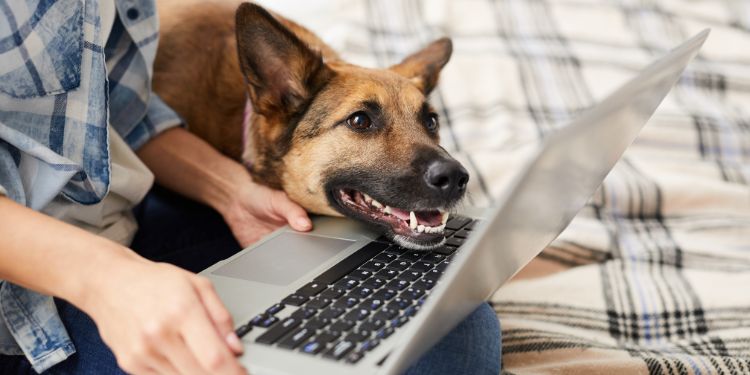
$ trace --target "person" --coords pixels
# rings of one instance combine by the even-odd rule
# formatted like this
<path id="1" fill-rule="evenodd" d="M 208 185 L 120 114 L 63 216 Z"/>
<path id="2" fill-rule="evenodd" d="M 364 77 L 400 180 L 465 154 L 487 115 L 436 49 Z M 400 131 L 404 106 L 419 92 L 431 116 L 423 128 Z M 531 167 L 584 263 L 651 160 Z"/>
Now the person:
<path id="1" fill-rule="evenodd" d="M 0 373 L 91 374 L 244 374 L 237 357 L 243 350 L 230 315 L 207 279 L 193 274 L 238 251 L 285 223 L 302 232 L 313 226 L 305 211 L 281 192 L 254 183 L 242 165 L 224 156 L 185 129 L 180 119 L 150 88 L 152 66 L 158 42 L 158 21 L 154 2 L 146 0 L 67 0 L 45 1 L 0 0 L 0 281 Z M 408 373 L 499 373 L 499 325 L 491 308 L 483 305 L 421 359 Z"/>

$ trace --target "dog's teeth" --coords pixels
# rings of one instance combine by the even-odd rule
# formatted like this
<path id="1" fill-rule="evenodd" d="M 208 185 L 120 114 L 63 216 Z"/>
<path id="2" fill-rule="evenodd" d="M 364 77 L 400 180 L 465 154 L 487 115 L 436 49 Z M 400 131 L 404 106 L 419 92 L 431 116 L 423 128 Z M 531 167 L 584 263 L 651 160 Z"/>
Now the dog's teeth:
<path id="1" fill-rule="evenodd" d="M 385 209 L 384 207 L 383 211 L 385 214 L 389 214 L 390 215 L 392 211 L 391 212 L 391 207 L 389 206 L 385 206 Z"/>
<path id="2" fill-rule="evenodd" d="M 384 207 L 381 203 L 374 199 L 373 198 L 371 202 L 372 206 L 373 206 L 380 209 Z"/>
<path id="3" fill-rule="evenodd" d="M 422 233 L 425 232 L 425 228 L 426 229 L 424 225 L 418 225 L 417 227 L 417 231 L 418 233 Z"/>
<path id="4" fill-rule="evenodd" d="M 448 220 L 449 216 L 449 212 L 444 212 L 442 218 L 442 226 L 444 227 Z"/>
<path id="5" fill-rule="evenodd" d="M 415 213 L 412 211 L 410 211 L 410 228 L 413 230 L 417 228 L 418 224 Z"/>
<path id="6" fill-rule="evenodd" d="M 373 200 L 370 196 L 365 193 L 363 193 L 364 199 L 366 203 L 370 204 Z"/>
<path id="7" fill-rule="evenodd" d="M 435 228 L 437 231 L 438 232 L 443 232 L 445 227 L 445 224 L 443 224 Z"/>

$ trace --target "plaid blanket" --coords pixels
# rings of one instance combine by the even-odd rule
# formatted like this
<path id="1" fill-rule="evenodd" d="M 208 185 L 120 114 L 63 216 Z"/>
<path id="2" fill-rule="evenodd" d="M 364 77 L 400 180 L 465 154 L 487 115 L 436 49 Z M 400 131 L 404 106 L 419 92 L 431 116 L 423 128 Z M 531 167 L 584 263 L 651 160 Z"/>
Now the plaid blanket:
<path id="1" fill-rule="evenodd" d="M 523 151 L 597 101 L 657 57 L 706 26 L 713 32 L 698 56 L 602 186 L 565 232 L 513 280 L 497 292 L 492 300 L 502 323 L 504 371 L 511 373 L 604 373 L 731 374 L 750 373 L 750 90 L 750 2 L 737 0 L 500 0 L 308 1 L 303 3 L 277 0 L 266 4 L 312 28 L 350 61 L 371 66 L 388 66 L 437 36 L 448 35 L 454 39 L 454 53 L 431 100 L 441 111 L 443 144 L 467 166 L 471 173 L 469 205 L 490 205 L 526 155 Z"/>

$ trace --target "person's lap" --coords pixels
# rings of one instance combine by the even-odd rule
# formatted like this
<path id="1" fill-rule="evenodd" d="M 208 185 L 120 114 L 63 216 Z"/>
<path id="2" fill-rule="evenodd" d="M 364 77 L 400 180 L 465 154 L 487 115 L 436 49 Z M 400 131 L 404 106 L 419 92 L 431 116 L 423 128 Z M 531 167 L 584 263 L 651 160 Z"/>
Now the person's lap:
<path id="1" fill-rule="evenodd" d="M 240 246 L 234 239 L 229 229 L 218 214 L 209 208 L 160 188 L 155 187 L 134 211 L 140 227 L 131 246 L 136 252 L 151 260 L 171 263 L 194 272 L 198 272 L 240 250 Z M 498 374 L 500 370 L 500 355 L 501 349 L 499 324 L 492 308 L 484 303 L 429 351 L 408 371 L 406 375 L 439 374 Z M 122 374 L 116 363 L 114 356 L 102 341 L 94 323 L 87 315 L 65 301 L 56 300 L 57 308 L 77 350 L 74 355 L 45 373 L 58 375 L 77 374 Z M 0 374 L 34 374 L 33 370 L 23 356 L 0 356 Z"/>

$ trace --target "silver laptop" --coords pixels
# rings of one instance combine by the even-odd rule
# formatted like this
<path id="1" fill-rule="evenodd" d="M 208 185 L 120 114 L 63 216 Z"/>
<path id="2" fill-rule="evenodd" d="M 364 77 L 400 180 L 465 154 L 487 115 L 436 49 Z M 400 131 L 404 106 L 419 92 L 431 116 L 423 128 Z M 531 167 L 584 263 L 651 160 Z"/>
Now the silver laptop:
<path id="1" fill-rule="evenodd" d="M 568 224 L 595 191 L 656 109 L 709 35 L 705 30 L 664 56 L 570 124 L 544 139 L 495 207 L 483 211 L 463 212 L 446 223 L 447 245 L 432 251 L 409 251 L 392 244 L 378 233 L 348 219 L 321 217 L 314 218 L 314 231 L 299 234 L 287 228 L 279 229 L 256 244 L 201 272 L 213 281 L 218 292 L 238 324 L 237 331 L 246 346 L 241 363 L 253 374 L 399 374 L 403 372 L 549 244 Z"/>

